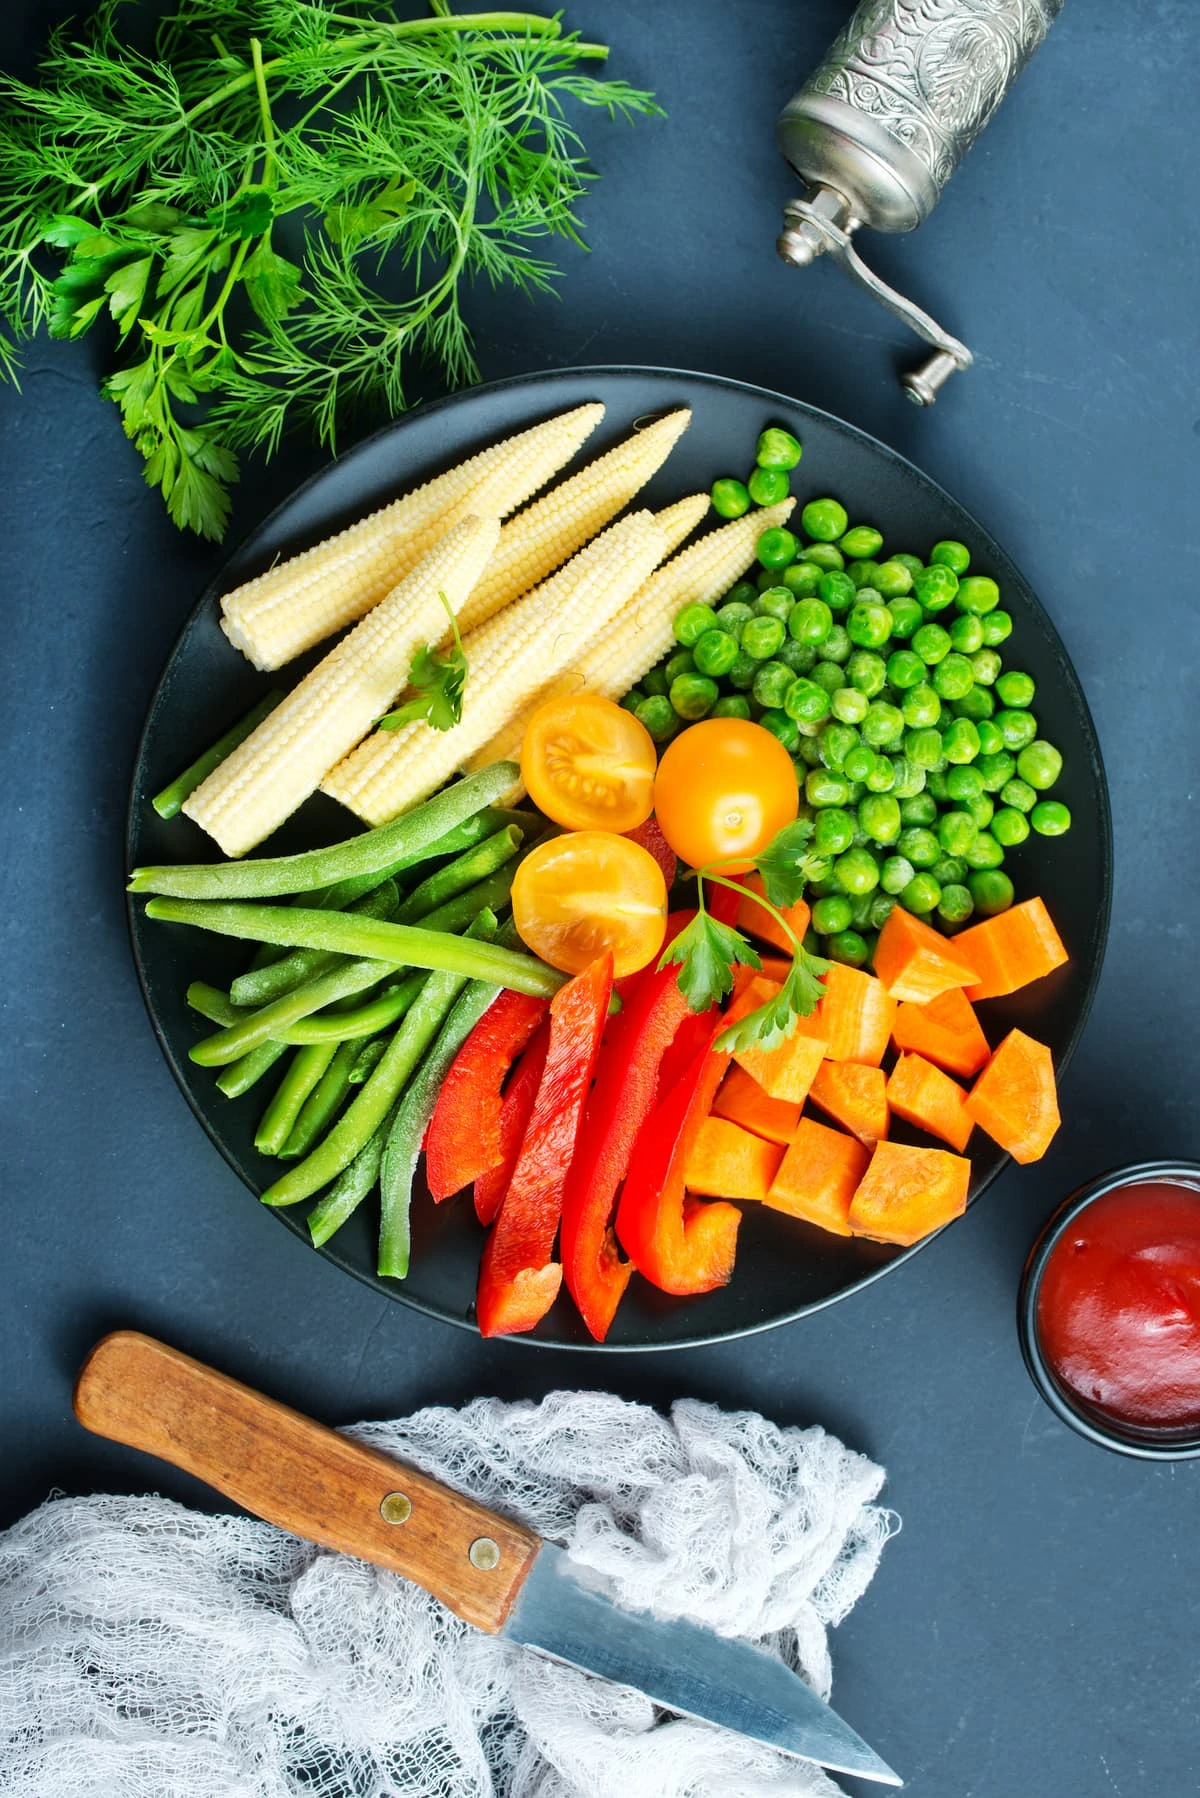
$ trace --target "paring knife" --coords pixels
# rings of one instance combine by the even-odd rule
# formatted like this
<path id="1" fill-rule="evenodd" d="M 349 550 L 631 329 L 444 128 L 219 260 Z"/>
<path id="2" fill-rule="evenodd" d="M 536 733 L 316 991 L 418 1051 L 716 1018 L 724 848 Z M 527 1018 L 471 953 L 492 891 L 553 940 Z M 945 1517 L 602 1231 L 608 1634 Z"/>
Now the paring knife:
<path id="1" fill-rule="evenodd" d="M 160 1457 L 203 1480 L 245 1509 L 292 1534 L 389 1569 L 420 1585 L 468 1623 L 607 1679 L 639 1689 L 664 1709 L 711 1722 L 826 1767 L 891 1785 L 902 1784 L 897 1775 L 798 1677 L 772 1656 L 697 1626 L 625 1610 L 594 1589 L 561 1549 L 397 1460 L 354 1442 L 146 1335 L 122 1330 L 96 1344 L 79 1374 L 74 1396 L 75 1414 L 89 1430 Z"/>

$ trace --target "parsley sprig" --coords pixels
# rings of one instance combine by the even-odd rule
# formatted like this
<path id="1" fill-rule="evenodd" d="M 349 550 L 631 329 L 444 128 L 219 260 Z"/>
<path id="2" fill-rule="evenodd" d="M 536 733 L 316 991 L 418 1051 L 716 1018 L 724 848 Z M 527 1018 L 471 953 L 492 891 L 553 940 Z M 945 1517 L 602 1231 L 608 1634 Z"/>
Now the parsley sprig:
<path id="1" fill-rule="evenodd" d="M 409 367 L 425 362 L 453 387 L 478 376 L 460 293 L 469 281 L 534 293 L 553 290 L 557 269 L 537 250 L 552 236 L 581 242 L 576 206 L 594 178 L 567 113 L 576 105 L 626 117 L 659 111 L 649 94 L 579 68 L 608 54 L 548 17 L 513 10 L 452 14 L 447 0 L 430 0 L 431 17 L 402 19 L 385 0 L 177 0 L 146 55 L 125 34 L 136 8 L 102 0 L 90 22 L 65 26 L 52 37 L 35 85 L 0 72 L 0 323 L 0 377 L 17 378 L 22 340 L 39 330 L 74 339 L 103 323 L 116 330 L 117 366 L 103 385 L 177 524 L 216 539 L 224 533 L 241 452 L 275 450 L 285 429 L 307 423 L 331 450 L 345 421 L 364 409 L 390 415 L 405 409 Z"/>
<path id="2" fill-rule="evenodd" d="M 411 721 L 422 720 L 438 731 L 449 730 L 461 721 L 468 664 L 456 618 L 444 593 L 439 591 L 438 597 L 446 611 L 452 631 L 452 644 L 443 652 L 426 643 L 415 653 L 410 669 L 409 684 L 413 690 L 413 697 L 378 720 L 378 728 L 387 731 L 394 730 Z"/>
<path id="3" fill-rule="evenodd" d="M 705 882 L 728 888 L 764 907 L 791 940 L 793 963 L 777 995 L 720 1032 L 715 1047 L 730 1053 L 753 1046 L 769 1049 L 788 1038 L 801 1018 L 810 1015 L 822 997 L 821 979 L 831 964 L 806 950 L 783 912 L 802 898 L 808 881 L 825 865 L 809 848 L 813 827 L 809 820 L 797 820 L 779 833 L 753 863 L 763 882 L 763 895 L 721 870 L 729 864 L 718 862 L 690 871 L 697 884 L 697 915 L 665 950 L 658 967 L 679 964 L 678 985 L 693 1011 L 703 1011 L 722 1001 L 733 988 L 735 966 L 762 967 L 759 955 L 745 934 L 713 917 L 705 905 Z"/>

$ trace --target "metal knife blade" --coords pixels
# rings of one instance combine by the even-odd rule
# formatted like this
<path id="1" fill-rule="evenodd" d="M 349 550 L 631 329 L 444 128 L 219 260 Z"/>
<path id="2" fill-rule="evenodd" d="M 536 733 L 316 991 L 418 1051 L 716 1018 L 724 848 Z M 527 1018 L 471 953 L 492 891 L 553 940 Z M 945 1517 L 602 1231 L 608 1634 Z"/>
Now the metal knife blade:
<path id="1" fill-rule="evenodd" d="M 506 1638 L 588 1672 L 640 1690 L 665 1709 L 724 1727 L 826 1768 L 894 1786 L 903 1784 L 898 1775 L 800 1678 L 778 1660 L 753 1646 L 725 1638 L 683 1620 L 667 1620 L 617 1607 L 605 1594 L 589 1587 L 586 1572 L 576 1567 L 559 1547 L 544 1542 L 500 1632 Z"/>

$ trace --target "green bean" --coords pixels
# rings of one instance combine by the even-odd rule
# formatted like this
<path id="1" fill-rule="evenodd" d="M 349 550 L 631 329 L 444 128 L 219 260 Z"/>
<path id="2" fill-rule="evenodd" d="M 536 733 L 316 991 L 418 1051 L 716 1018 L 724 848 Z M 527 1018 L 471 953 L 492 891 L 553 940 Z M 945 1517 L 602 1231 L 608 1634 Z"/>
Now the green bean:
<path id="1" fill-rule="evenodd" d="M 354 1040 L 338 1044 L 320 1080 L 304 1102 L 284 1143 L 278 1152 L 281 1159 L 294 1160 L 304 1155 L 323 1134 L 340 1109 L 349 1091 L 353 1069 L 363 1049 L 360 1041 Z"/>
<path id="2" fill-rule="evenodd" d="M 341 958 L 339 965 L 267 1005 L 241 1013 L 233 1023 L 196 1044 L 189 1051 L 190 1059 L 203 1066 L 224 1066 L 266 1041 L 282 1039 L 291 1026 L 339 1001 L 377 986 L 385 971 L 376 958 L 364 957 L 348 960 Z M 323 1029 L 316 1041 L 328 1041 L 334 1033 Z M 341 1014 L 334 1014 L 339 1026 L 343 1021 Z M 171 901 L 174 905 L 194 902 Z"/>
<path id="3" fill-rule="evenodd" d="M 378 1037 L 360 1047 L 351 1069 L 350 1078 L 350 1085 L 361 1085 L 370 1075 L 386 1050 L 386 1038 Z"/>
<path id="4" fill-rule="evenodd" d="M 351 1162 L 340 1174 L 309 1213 L 307 1222 L 314 1246 L 321 1247 L 345 1223 L 369 1193 L 377 1181 L 390 1123 L 395 1111 L 393 1110 Z"/>
<path id="5" fill-rule="evenodd" d="M 396 913 L 396 923 L 407 924 L 418 922 L 449 900 L 490 876 L 515 856 L 524 839 L 524 831 L 509 825 L 426 877 L 404 900 Z"/>
<path id="6" fill-rule="evenodd" d="M 238 1098 L 252 1088 L 287 1051 L 287 1044 L 271 1041 L 250 1052 L 223 1070 L 216 1080 L 217 1087 L 228 1098 Z"/>
<path id="7" fill-rule="evenodd" d="M 396 876 L 423 862 L 460 854 L 510 825 L 526 833 L 537 826 L 539 820 L 530 812 L 498 807 L 484 807 L 455 826 L 426 850 L 401 856 L 381 871 L 351 877 L 336 883 L 323 891 L 321 902 L 323 909 L 341 910 L 385 879 Z M 297 898 L 295 903 L 317 904 L 316 896 L 307 893 Z"/>
<path id="8" fill-rule="evenodd" d="M 310 949 L 301 949 L 287 953 L 266 965 L 253 967 L 231 983 L 229 998 L 237 1007 L 258 1007 L 272 1002 L 294 991 L 302 985 L 337 966 L 340 958 L 328 952 Z M 355 914 L 388 921 L 395 916 L 400 899 L 393 879 L 389 878 L 343 908 Z"/>
<path id="9" fill-rule="evenodd" d="M 499 762 L 456 782 L 422 805 L 384 825 L 332 846 L 285 857 L 203 864 L 146 867 L 132 870 L 129 891 L 158 893 L 197 900 L 244 900 L 283 896 L 327 886 L 344 879 L 390 868 L 399 858 L 426 859 L 449 830 L 512 789 L 519 779 L 519 768 L 512 762 Z"/>
<path id="10" fill-rule="evenodd" d="M 332 1009 L 324 1015 L 306 1015 L 271 1039 L 287 1046 L 298 1046 L 348 1042 L 357 1043 L 396 1022 L 408 1007 L 416 984 L 420 984 L 421 976 L 415 975 L 397 985 L 388 985 L 377 997 L 358 1007 L 348 1010 Z M 187 989 L 187 1003 L 203 1016 L 225 1028 L 240 1024 L 253 1016 L 253 1009 L 234 1006 L 225 994 L 201 982 L 195 982 Z"/>
<path id="11" fill-rule="evenodd" d="M 296 1050 L 286 1074 L 263 1115 L 254 1138 L 255 1148 L 264 1155 L 279 1156 L 292 1131 L 304 1104 L 317 1086 L 332 1061 L 338 1046 L 333 1042 L 308 1046 Z"/>
<path id="12" fill-rule="evenodd" d="M 421 920 L 421 928 L 426 931 L 438 931 L 456 934 L 464 932 L 481 909 L 487 909 L 498 912 L 507 905 L 517 864 L 509 862 L 472 888 L 449 899 Z"/>
<path id="13" fill-rule="evenodd" d="M 262 1194 L 263 1203 L 274 1206 L 290 1205 L 317 1192 L 349 1166 L 383 1122 L 438 1032 L 446 1016 L 471 974 L 443 969 L 425 981 L 421 994 L 390 1041 L 384 1054 L 350 1106 L 320 1145 Z M 495 932 L 495 915 L 482 912 L 471 928 L 476 935 Z M 491 950 L 493 954 L 509 954 L 488 942 L 475 940 L 469 946 L 473 951 Z M 460 949 L 468 947 L 452 939 Z"/>
<path id="14" fill-rule="evenodd" d="M 409 1269 L 412 1182 L 424 1137 L 443 1081 L 459 1049 L 499 993 L 497 986 L 474 980 L 462 990 L 446 1018 L 434 1044 L 404 1094 L 387 1135 L 380 1172 L 381 1218 L 377 1271 L 386 1277 L 405 1278 Z"/>
<path id="15" fill-rule="evenodd" d="M 284 695 L 282 689 L 272 688 L 257 705 L 167 786 L 151 799 L 151 804 L 156 813 L 165 820 L 176 816 L 189 796 L 253 731 L 276 707 Z"/>

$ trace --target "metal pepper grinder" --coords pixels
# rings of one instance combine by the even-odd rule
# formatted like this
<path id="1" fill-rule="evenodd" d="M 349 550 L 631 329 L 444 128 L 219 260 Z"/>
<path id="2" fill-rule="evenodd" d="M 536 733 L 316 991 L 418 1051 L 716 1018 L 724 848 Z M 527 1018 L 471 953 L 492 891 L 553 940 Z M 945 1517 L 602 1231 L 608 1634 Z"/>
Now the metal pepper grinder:
<path id="1" fill-rule="evenodd" d="M 901 380 L 908 395 L 916 404 L 930 405 L 953 371 L 971 366 L 971 351 L 913 302 L 890 287 L 863 263 L 851 241 L 861 224 L 892 233 L 912 230 L 930 214 L 950 176 L 988 122 L 1061 10 L 1062 0 L 862 0 L 818 69 L 785 106 L 777 126 L 780 151 L 810 190 L 810 198 L 789 201 L 777 250 L 785 261 L 804 267 L 824 252 L 932 346 L 935 353 Z"/>

